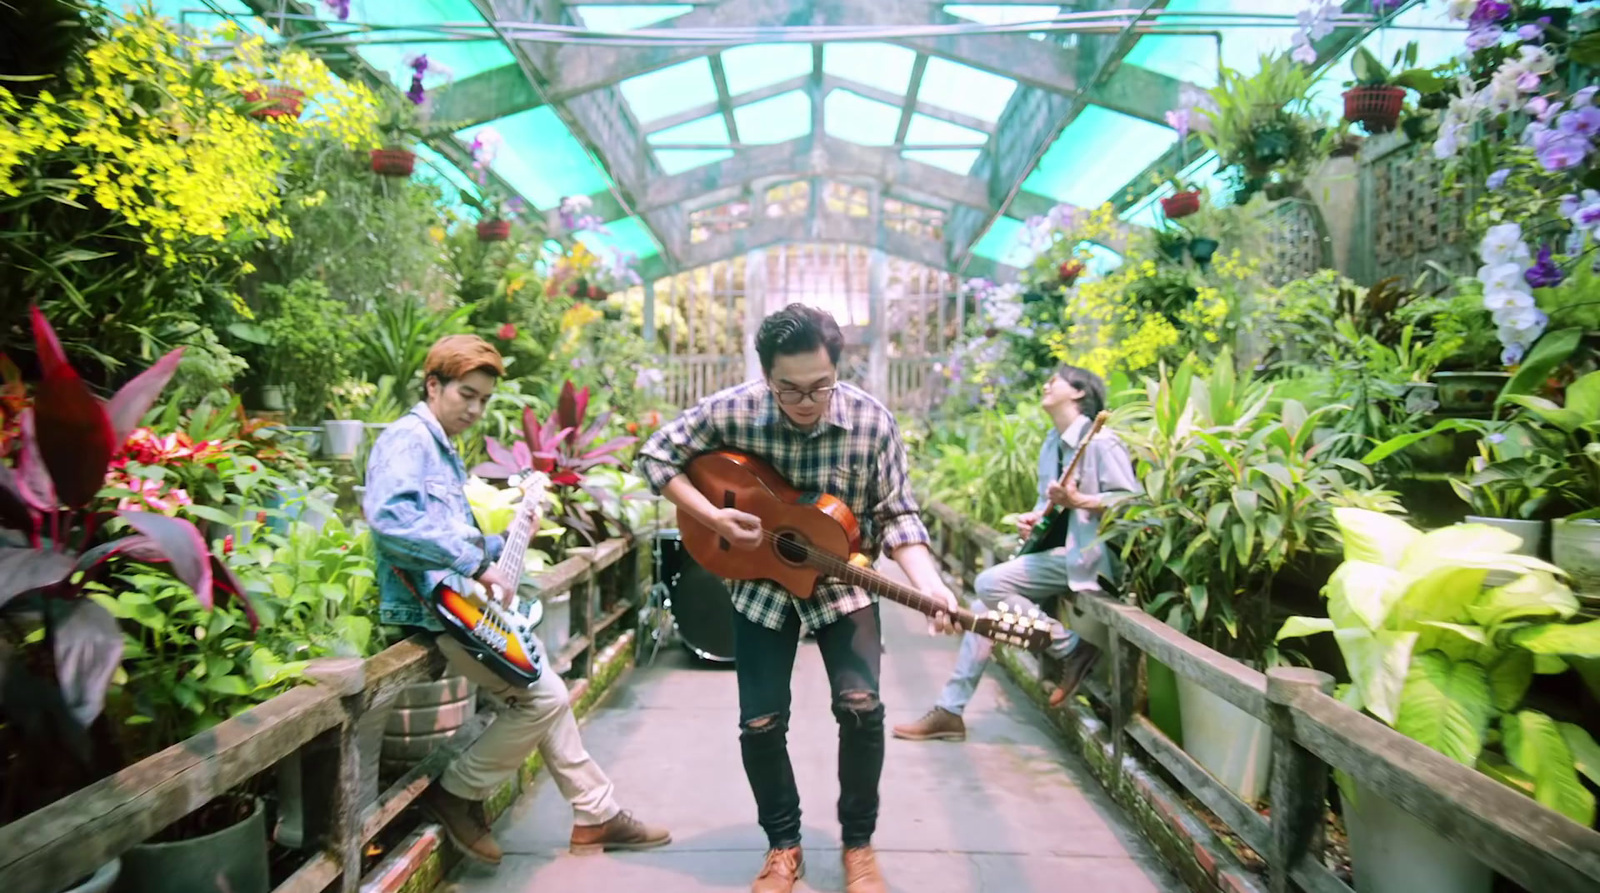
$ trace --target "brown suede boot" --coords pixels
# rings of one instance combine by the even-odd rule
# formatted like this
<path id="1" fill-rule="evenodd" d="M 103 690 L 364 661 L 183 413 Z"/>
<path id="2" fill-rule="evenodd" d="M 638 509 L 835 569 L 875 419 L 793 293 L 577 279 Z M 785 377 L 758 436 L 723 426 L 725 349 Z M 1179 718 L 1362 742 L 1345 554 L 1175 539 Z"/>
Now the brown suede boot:
<path id="1" fill-rule="evenodd" d="M 751 886 L 751 893 L 791 893 L 796 882 L 804 876 L 804 859 L 802 849 L 797 846 L 783 849 L 772 849 L 768 851 L 762 870 Z"/>
<path id="2" fill-rule="evenodd" d="M 878 867 L 873 849 L 869 846 L 844 849 L 842 858 L 845 880 L 845 893 L 888 893 L 889 889 Z"/>
<path id="3" fill-rule="evenodd" d="M 598 825 L 574 825 L 570 840 L 570 851 L 575 854 L 588 854 L 616 850 L 641 850 L 663 846 L 671 841 L 670 833 L 665 829 L 645 825 L 634 818 L 630 812 L 624 810 L 606 822 Z"/>
<path id="4" fill-rule="evenodd" d="M 1049 695 L 1049 706 L 1053 708 L 1058 707 L 1072 695 L 1092 670 L 1100 655 L 1100 649 L 1086 641 L 1080 639 L 1076 648 L 1061 661 L 1060 670 L 1057 680 L 1057 686 Z"/>
<path id="5" fill-rule="evenodd" d="M 467 857 L 488 865 L 499 865 L 502 860 L 502 851 L 492 836 L 481 802 L 469 801 L 448 792 L 436 782 L 419 797 L 417 803 L 422 810 L 440 825 L 449 841 Z"/>
<path id="6" fill-rule="evenodd" d="M 963 718 L 940 707 L 935 707 L 915 722 L 896 726 L 892 730 L 894 737 L 909 740 L 936 740 L 965 741 L 966 733 Z"/>

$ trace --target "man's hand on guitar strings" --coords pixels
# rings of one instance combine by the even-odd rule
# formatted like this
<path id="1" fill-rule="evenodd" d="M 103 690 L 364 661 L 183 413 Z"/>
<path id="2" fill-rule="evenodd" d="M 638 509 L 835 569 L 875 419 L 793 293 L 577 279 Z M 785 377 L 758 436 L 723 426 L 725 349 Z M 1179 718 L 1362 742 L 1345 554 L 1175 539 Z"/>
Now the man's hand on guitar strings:
<path id="1" fill-rule="evenodd" d="M 516 594 L 517 588 L 497 566 L 492 565 L 482 575 L 477 578 L 477 582 L 484 587 L 490 599 L 502 607 L 507 607 Z"/>
<path id="2" fill-rule="evenodd" d="M 1074 482 L 1069 482 L 1064 485 L 1059 482 L 1053 482 L 1048 486 L 1046 495 L 1050 502 L 1061 507 L 1071 509 L 1094 509 L 1100 507 L 1096 496 L 1081 493 Z"/>
<path id="3" fill-rule="evenodd" d="M 1029 537 L 1039 521 L 1042 518 L 1043 512 L 1029 512 L 1017 516 L 1016 520 L 1019 538 L 1025 540 Z"/>
<path id="4" fill-rule="evenodd" d="M 759 517 L 733 508 L 720 508 L 713 517 L 713 526 L 717 533 L 735 548 L 748 551 L 758 548 L 762 541 L 762 525 Z"/>

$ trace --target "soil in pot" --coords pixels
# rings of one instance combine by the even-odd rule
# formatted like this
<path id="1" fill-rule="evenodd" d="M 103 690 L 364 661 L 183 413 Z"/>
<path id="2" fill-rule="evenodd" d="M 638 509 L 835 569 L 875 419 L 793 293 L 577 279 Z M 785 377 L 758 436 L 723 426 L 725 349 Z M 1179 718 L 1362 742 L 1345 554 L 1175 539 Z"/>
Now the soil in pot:
<path id="1" fill-rule="evenodd" d="M 229 793 L 214 800 L 124 854 L 122 870 L 113 889 L 118 893 L 168 893 L 179 890 L 197 893 L 266 893 L 270 890 L 265 806 L 259 797 Z"/>

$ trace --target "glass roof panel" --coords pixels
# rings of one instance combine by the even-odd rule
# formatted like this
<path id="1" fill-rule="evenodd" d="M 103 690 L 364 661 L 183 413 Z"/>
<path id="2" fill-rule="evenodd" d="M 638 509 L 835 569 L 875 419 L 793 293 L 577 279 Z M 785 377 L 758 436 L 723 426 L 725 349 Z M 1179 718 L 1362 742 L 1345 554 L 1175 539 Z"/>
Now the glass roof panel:
<path id="1" fill-rule="evenodd" d="M 928 164 L 962 175 L 968 174 L 980 155 L 980 150 L 974 149 L 914 149 L 901 152 L 903 158 Z"/>
<path id="2" fill-rule="evenodd" d="M 570 7 L 580 24 L 596 30 L 613 31 L 625 31 L 656 24 L 692 11 L 694 6 L 679 4 L 655 5 L 585 5 Z"/>
<path id="3" fill-rule="evenodd" d="M 894 106 L 864 97 L 847 89 L 837 88 L 828 93 L 824 100 L 824 121 L 828 135 L 870 146 L 885 146 L 893 144 L 898 127 L 901 110 Z"/>
<path id="4" fill-rule="evenodd" d="M 625 255 L 631 254 L 642 260 L 660 253 L 648 231 L 635 216 L 603 224 L 610 234 L 601 234 L 585 230 L 578 233 L 576 238 L 597 254 L 607 258 L 615 251 Z"/>
<path id="5" fill-rule="evenodd" d="M 977 4 L 945 4 L 943 8 L 945 12 L 957 17 L 987 24 L 1011 24 L 1044 20 L 1052 18 L 1061 12 L 1060 5 L 999 5 Z M 1042 38 L 1044 34 L 1032 35 Z"/>
<path id="6" fill-rule="evenodd" d="M 1220 208 L 1230 202 L 1231 186 L 1223 176 L 1219 160 L 1215 153 L 1205 152 L 1199 159 L 1184 166 L 1180 172 L 1180 176 L 1188 179 L 1206 190 L 1212 203 Z M 1174 191 L 1170 184 L 1163 183 L 1148 194 L 1137 200 L 1119 215 L 1120 219 L 1130 224 L 1152 228 L 1163 228 L 1166 219 L 1160 209 L 1159 199 L 1172 195 Z M 1128 184 L 1133 187 L 1139 184 Z"/>
<path id="7" fill-rule="evenodd" d="M 916 53 L 909 48 L 885 43 L 824 43 L 823 69 L 825 73 L 855 81 L 865 85 L 901 94 L 907 91 Z"/>
<path id="8" fill-rule="evenodd" d="M 665 174 L 672 175 L 734 157 L 733 151 L 725 149 L 659 149 L 654 152 L 657 161 Z"/>
<path id="9" fill-rule="evenodd" d="M 913 113 L 907 132 L 906 143 L 917 145 L 959 145 L 982 144 L 987 142 L 989 136 L 983 132 L 919 113 Z"/>
<path id="10" fill-rule="evenodd" d="M 990 122 L 996 122 L 1016 89 L 1016 82 L 1008 78 L 935 57 L 930 57 L 926 66 L 917 96 L 917 100 Z"/>
<path id="11" fill-rule="evenodd" d="M 384 41 L 380 44 L 356 48 L 351 50 L 403 89 L 410 83 L 411 72 L 403 61 L 410 55 L 426 54 L 430 61 L 443 66 L 455 78 L 462 78 L 514 63 L 514 56 L 500 40 L 466 41 L 440 41 L 437 33 L 422 29 L 444 22 L 482 24 L 485 20 L 470 0 L 356 0 L 351 5 L 349 17 L 342 23 L 333 9 L 322 3 L 308 4 L 319 19 L 332 31 L 349 31 L 348 40 L 357 43 Z M 348 27 L 348 23 L 388 26 L 417 26 L 418 30 L 391 30 L 360 32 Z M 401 38 L 414 38 L 413 42 L 394 43 Z M 436 81 L 429 77 L 424 84 L 431 88 Z"/>
<path id="12" fill-rule="evenodd" d="M 561 198 L 568 195 L 586 195 L 609 189 L 610 182 L 582 144 L 571 134 L 550 107 L 543 106 L 455 132 L 455 136 L 468 145 L 482 129 L 493 127 L 505 140 L 491 168 L 537 209 L 546 210 L 557 206 Z"/>
<path id="13" fill-rule="evenodd" d="M 812 131 L 812 107 L 809 95 L 800 89 L 735 107 L 733 111 L 741 142 L 753 144 L 777 143 L 803 136 Z"/>
<path id="14" fill-rule="evenodd" d="M 1023 222 L 1010 217 L 1000 216 L 973 247 L 972 254 L 1015 267 L 1026 267 L 1033 257 L 1023 237 L 1025 230 Z"/>
<path id="15" fill-rule="evenodd" d="M 282 43 L 281 36 L 256 15 L 243 0 L 209 0 L 204 5 L 198 0 L 96 0 L 97 5 L 119 15 L 127 16 L 136 13 L 147 2 L 156 14 L 172 20 L 187 29 L 204 31 L 216 29 L 229 21 L 235 21 L 248 32 L 262 37 L 271 43 Z"/>
<path id="16" fill-rule="evenodd" d="M 1446 7 L 1429 5 L 1410 8 L 1394 18 L 1393 26 L 1375 30 L 1360 43 L 1387 67 L 1391 67 L 1395 57 L 1411 40 L 1418 44 L 1417 66 L 1431 67 L 1445 63 L 1463 51 L 1467 23 L 1450 20 Z M 1355 54 L 1353 50 L 1328 68 L 1313 90 L 1313 106 L 1336 118 L 1342 116 L 1344 83 L 1354 78 L 1350 63 Z"/>
<path id="17" fill-rule="evenodd" d="M 1164 154 L 1177 140 L 1175 130 L 1091 104 L 1059 135 L 1024 182 L 1023 188 L 1040 195 L 1081 207 L 1092 208 L 1113 197 L 1121 188 Z"/>
<path id="18" fill-rule="evenodd" d="M 781 43 L 777 44 L 750 44 L 730 48 L 720 53 L 730 95 L 734 96 L 809 73 L 812 69 L 812 48 L 809 44 Z"/>
<path id="19" fill-rule="evenodd" d="M 645 124 L 716 100 L 717 94 L 707 57 L 701 57 L 622 81 L 619 88 L 638 121 Z"/>
<path id="20" fill-rule="evenodd" d="M 724 118 L 718 113 L 649 134 L 646 140 L 652 144 L 701 144 L 711 146 L 724 146 L 731 140 Z M 731 157 L 733 152 L 726 149 L 674 149 L 655 149 L 656 159 L 666 174 L 671 175 Z"/>

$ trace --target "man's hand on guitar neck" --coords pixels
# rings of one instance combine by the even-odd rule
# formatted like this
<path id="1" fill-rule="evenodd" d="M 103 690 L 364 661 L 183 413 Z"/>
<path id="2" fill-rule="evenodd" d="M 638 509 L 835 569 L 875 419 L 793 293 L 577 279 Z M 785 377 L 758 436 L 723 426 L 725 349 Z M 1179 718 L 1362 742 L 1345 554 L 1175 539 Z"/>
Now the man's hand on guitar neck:
<path id="1" fill-rule="evenodd" d="M 492 601 L 503 607 L 508 607 L 512 599 L 516 594 L 517 588 L 497 566 L 492 565 L 477 578 L 477 582 L 482 585 Z"/>
<path id="2" fill-rule="evenodd" d="M 1058 482 L 1053 482 L 1047 487 L 1046 495 L 1050 502 L 1057 506 L 1070 509 L 1086 509 L 1091 510 L 1100 508 L 1099 496 L 1081 493 L 1075 483 L 1069 481 L 1065 484 Z"/>

